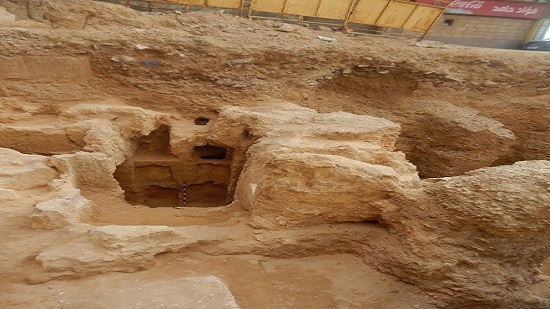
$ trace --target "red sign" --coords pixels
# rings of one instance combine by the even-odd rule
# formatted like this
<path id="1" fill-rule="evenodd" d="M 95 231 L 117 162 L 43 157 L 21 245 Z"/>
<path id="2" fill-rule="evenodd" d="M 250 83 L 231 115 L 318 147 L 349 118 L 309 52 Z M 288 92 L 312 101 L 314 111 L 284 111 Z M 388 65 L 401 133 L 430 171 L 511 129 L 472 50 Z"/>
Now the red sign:
<path id="1" fill-rule="evenodd" d="M 489 16 L 531 19 L 541 19 L 544 15 L 544 13 L 548 6 L 544 4 L 536 4 L 526 3 L 510 2 L 466 0 L 453 0 L 447 7 L 445 13 L 450 14 Z M 440 6 L 445 6 L 444 2 L 440 0 L 418 0 L 415 2 L 426 4 Z"/>

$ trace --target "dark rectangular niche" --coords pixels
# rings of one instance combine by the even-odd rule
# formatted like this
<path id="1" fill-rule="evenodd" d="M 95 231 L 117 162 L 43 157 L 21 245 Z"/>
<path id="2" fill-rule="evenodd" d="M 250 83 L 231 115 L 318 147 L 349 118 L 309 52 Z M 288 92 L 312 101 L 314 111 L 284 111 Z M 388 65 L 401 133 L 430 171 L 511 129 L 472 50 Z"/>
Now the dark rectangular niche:
<path id="1" fill-rule="evenodd" d="M 202 159 L 209 160 L 224 160 L 228 158 L 228 151 L 226 148 L 218 146 L 207 144 L 208 145 L 199 146 L 195 146 L 193 149 L 194 154 Z"/>

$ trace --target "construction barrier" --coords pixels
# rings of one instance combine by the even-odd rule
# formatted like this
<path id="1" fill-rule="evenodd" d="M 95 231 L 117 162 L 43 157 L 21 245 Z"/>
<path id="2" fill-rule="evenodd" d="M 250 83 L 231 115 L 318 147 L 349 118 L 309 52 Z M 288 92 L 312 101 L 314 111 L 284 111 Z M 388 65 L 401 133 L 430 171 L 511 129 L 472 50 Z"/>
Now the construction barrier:
<path id="1" fill-rule="evenodd" d="M 413 2 L 408 2 L 388 0 L 359 0 L 349 19 L 350 22 L 369 25 L 423 32 L 428 31 L 445 10 L 445 7 L 441 7 L 421 4 Z"/>
<path id="2" fill-rule="evenodd" d="M 197 6 L 223 8 L 248 11 L 248 17 L 266 18 L 265 12 L 271 14 L 268 18 L 278 18 L 272 15 L 280 15 L 284 16 L 291 15 L 299 17 L 297 21 L 302 21 L 304 17 L 326 19 L 334 21 L 344 27 L 349 23 L 385 28 L 399 29 L 426 33 L 441 16 L 450 0 L 440 0 L 444 4 L 437 6 L 413 2 L 397 0 L 153 0 L 153 2 L 179 4 L 187 6 Z M 260 16 L 261 12 L 265 16 Z"/>
<path id="3" fill-rule="evenodd" d="M 218 8 L 241 9 L 243 4 L 244 0 L 154 0 L 154 2 L 164 2 L 178 4 L 196 6 L 216 7 Z"/>
<path id="4" fill-rule="evenodd" d="M 353 3 L 353 0 L 283 0 L 253 0 L 251 4 L 251 11 L 256 11 L 280 14 L 287 14 L 303 16 L 316 17 L 343 20 L 347 19 Z"/>
<path id="5" fill-rule="evenodd" d="M 446 5 L 436 6 L 407 1 L 385 0 L 277 0 L 252 0 L 250 7 L 250 16 L 254 16 L 253 12 L 267 12 L 277 14 L 286 14 L 311 17 L 341 20 L 343 27 L 350 23 L 369 25 L 378 27 L 400 29 L 426 33 L 440 17 L 443 13 Z"/>

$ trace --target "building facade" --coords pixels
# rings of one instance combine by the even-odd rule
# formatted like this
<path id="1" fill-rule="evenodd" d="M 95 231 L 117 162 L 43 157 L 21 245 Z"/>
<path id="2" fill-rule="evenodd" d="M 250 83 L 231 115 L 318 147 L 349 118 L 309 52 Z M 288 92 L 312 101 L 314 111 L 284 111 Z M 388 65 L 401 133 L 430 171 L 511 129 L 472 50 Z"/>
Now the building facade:
<path id="1" fill-rule="evenodd" d="M 550 4 L 545 0 L 534 2 L 488 1 L 475 1 L 456 0 L 451 2 L 443 15 L 428 33 L 425 39 L 438 41 L 450 44 L 497 48 L 517 48 L 522 42 L 533 39 L 543 39 L 547 33 L 550 16 Z M 438 5 L 432 0 L 418 0 L 417 2 Z"/>

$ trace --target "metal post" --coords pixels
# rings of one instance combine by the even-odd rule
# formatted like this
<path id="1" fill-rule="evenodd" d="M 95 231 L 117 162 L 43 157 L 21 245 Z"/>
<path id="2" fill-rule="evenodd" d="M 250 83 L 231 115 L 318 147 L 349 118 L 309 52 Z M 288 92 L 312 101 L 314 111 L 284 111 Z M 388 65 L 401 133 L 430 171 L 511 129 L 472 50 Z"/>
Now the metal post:
<path id="1" fill-rule="evenodd" d="M 248 16 L 246 16 L 250 19 L 252 19 L 252 16 L 253 8 L 257 0 L 252 0 L 249 5 L 248 12 Z"/>
<path id="2" fill-rule="evenodd" d="M 422 41 L 427 34 L 435 24 L 441 17 L 444 13 L 446 9 L 449 4 L 449 3 L 444 7 L 442 7 L 442 9 L 440 13 L 436 19 L 432 22 L 428 28 L 417 41 L 419 42 Z"/>
<path id="3" fill-rule="evenodd" d="M 390 0 L 386 5 L 383 10 L 378 17 L 374 23 L 375 26 L 377 26 L 380 19 L 384 14 L 386 12 L 390 5 L 393 1 L 394 0 Z"/>
<path id="4" fill-rule="evenodd" d="M 246 0 L 241 0 L 239 7 L 239 17 L 243 17 L 243 11 L 244 1 Z"/>
<path id="5" fill-rule="evenodd" d="M 350 19 L 356 8 L 359 3 L 360 0 L 353 0 L 350 4 L 350 5 L 342 26 L 343 30 L 346 30 Z"/>
<path id="6" fill-rule="evenodd" d="M 282 14 L 285 14 L 287 3 L 288 0 L 284 0 L 282 12 Z"/>
<path id="7" fill-rule="evenodd" d="M 319 0 L 315 15 L 315 17 L 318 17 L 319 10 L 323 0 Z"/>
<path id="8" fill-rule="evenodd" d="M 414 9 L 408 17 L 403 23 L 400 28 L 403 29 L 403 28 L 407 22 L 408 22 L 414 13 L 418 8 L 420 5 L 417 4 Z"/>

